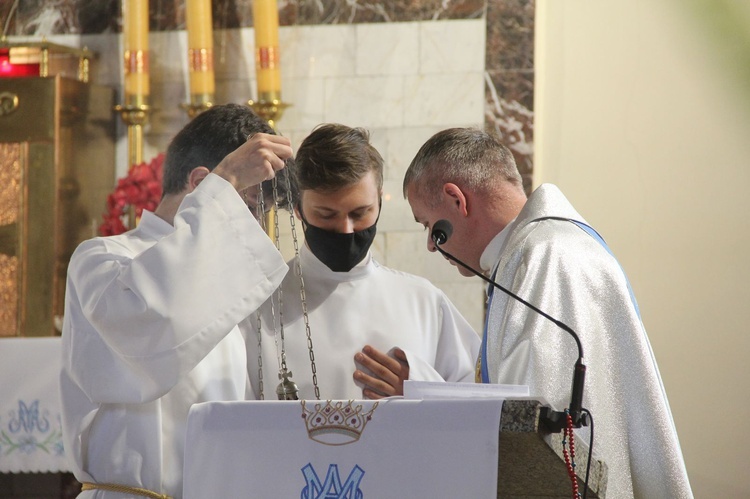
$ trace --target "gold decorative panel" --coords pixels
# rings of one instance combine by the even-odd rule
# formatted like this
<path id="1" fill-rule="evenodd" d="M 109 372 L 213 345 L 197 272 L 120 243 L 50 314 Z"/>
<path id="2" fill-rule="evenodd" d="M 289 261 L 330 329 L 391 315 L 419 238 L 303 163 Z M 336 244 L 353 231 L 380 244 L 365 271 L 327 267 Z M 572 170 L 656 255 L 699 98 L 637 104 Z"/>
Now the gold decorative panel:
<path id="1" fill-rule="evenodd" d="M 4 144 L 0 143 L 0 228 L 17 222 L 19 218 L 19 207 L 21 176 L 21 169 L 20 144 Z M 5 250 L 4 246 L 0 244 L 0 249 Z"/>
<path id="2" fill-rule="evenodd" d="M 78 243 L 92 236 L 105 207 L 106 196 L 114 184 L 114 93 L 112 89 L 58 76 L 0 79 L 0 94 L 5 102 L 13 103 L 12 112 L 6 112 L 11 106 L 0 106 L 0 300 L 0 336 L 46 336 L 58 333 L 54 324 L 62 319 L 67 266 L 71 255 Z"/>
<path id="3" fill-rule="evenodd" d="M 18 319 L 19 291 L 18 272 L 19 262 L 17 245 L 18 241 L 17 233 L 19 228 L 20 212 L 21 163 L 21 144 L 0 144 L 0 336 L 13 336 L 19 328 Z"/>

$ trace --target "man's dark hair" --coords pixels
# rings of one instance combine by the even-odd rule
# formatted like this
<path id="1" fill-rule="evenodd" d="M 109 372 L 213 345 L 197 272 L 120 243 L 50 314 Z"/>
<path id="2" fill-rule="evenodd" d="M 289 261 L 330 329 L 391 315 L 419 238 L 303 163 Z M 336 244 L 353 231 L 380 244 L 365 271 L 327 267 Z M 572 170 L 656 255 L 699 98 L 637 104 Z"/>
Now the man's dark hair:
<path id="1" fill-rule="evenodd" d="M 314 190 L 324 192 L 333 192 L 356 183 L 373 170 L 378 190 L 382 190 L 383 180 L 383 159 L 376 149 L 370 144 L 368 131 L 362 128 L 353 128 L 339 124 L 324 124 L 317 127 L 304 139 L 297 152 L 294 167 L 290 167 L 290 175 L 293 180 L 295 202 L 299 202 L 299 192 L 306 190 Z"/>
<path id="2" fill-rule="evenodd" d="M 177 194 L 187 187 L 190 172 L 197 167 L 202 166 L 212 171 L 225 157 L 246 142 L 248 138 L 258 133 L 275 134 L 273 128 L 264 120 L 257 115 L 247 106 L 235 104 L 215 105 L 196 116 L 173 138 L 167 150 L 164 166 L 163 183 L 163 194 Z M 277 173 L 279 195 L 286 191 L 285 168 Z M 263 186 L 264 197 L 272 192 L 271 181 L 264 181 Z M 285 203 L 285 196 L 281 196 L 280 205 Z M 287 165 L 292 161 L 288 160 Z"/>

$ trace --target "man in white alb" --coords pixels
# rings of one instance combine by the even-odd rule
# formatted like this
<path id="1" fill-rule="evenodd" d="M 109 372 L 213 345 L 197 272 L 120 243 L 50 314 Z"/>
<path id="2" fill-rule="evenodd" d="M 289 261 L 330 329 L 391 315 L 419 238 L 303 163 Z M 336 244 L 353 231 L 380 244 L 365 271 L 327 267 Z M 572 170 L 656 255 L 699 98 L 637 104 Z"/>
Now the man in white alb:
<path id="1" fill-rule="evenodd" d="M 251 318 L 244 325 L 255 331 L 247 340 L 249 366 L 261 356 L 263 370 L 250 368 L 251 383 L 258 394 L 262 375 L 265 398 L 274 399 L 280 367 L 285 363 L 299 389 L 300 399 L 348 399 L 375 398 L 402 394 L 404 379 L 460 381 L 473 381 L 474 362 L 479 346 L 479 337 L 441 290 L 422 278 L 385 267 L 376 261 L 369 250 L 375 236 L 381 205 L 383 174 L 383 161 L 365 130 L 336 124 L 327 124 L 318 127 L 302 142 L 288 176 L 297 185 L 293 188 L 295 212 L 304 229 L 305 243 L 300 249 L 301 274 L 306 299 L 303 307 L 295 261 L 289 262 L 290 270 L 282 283 L 281 308 L 274 297 L 261 308 L 261 331 L 259 352 L 256 322 Z"/>
<path id="2" fill-rule="evenodd" d="M 85 241 L 77 249 L 69 265 L 64 323 L 61 386 L 64 443 L 77 480 L 83 483 L 82 498 L 114 498 L 182 496 L 184 445 L 188 412 L 193 403 L 245 399 L 247 373 L 244 340 L 236 324 L 256 310 L 280 283 L 288 268 L 242 198 L 256 194 L 258 184 L 274 176 L 293 154 L 288 139 L 276 136 L 267 124 L 244 105 L 215 106 L 197 116 L 176 135 L 168 148 L 164 168 L 164 196 L 154 213 L 144 211 L 138 227 L 124 234 Z"/>

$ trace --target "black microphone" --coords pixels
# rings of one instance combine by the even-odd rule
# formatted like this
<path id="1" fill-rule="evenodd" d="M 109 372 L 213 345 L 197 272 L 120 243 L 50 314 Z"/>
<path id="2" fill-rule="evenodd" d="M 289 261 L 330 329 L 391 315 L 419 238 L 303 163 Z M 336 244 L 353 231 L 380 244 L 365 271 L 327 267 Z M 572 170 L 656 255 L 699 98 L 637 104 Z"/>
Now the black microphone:
<path id="1" fill-rule="evenodd" d="M 441 245 L 445 243 L 452 234 L 453 228 L 451 223 L 448 220 L 442 219 L 436 222 L 433 226 L 431 233 L 431 237 L 433 241 L 436 245 Z"/>
<path id="2" fill-rule="evenodd" d="M 459 264 L 485 281 L 544 317 L 571 335 L 576 343 L 578 351 L 578 359 L 575 365 L 571 393 L 571 400 L 568 412 L 572 419 L 574 427 L 579 428 L 587 425 L 586 415 L 582 410 L 582 402 L 586 368 L 583 362 L 583 349 L 578 335 L 567 325 L 544 312 L 522 298 L 497 283 L 444 250 L 439 246 L 447 242 L 453 231 L 452 225 L 448 220 L 442 219 L 435 222 L 431 231 L 431 238 L 436 248 L 442 255 Z M 547 407 L 542 407 L 540 419 L 550 432 L 560 432 L 567 424 L 565 411 L 555 411 Z"/>

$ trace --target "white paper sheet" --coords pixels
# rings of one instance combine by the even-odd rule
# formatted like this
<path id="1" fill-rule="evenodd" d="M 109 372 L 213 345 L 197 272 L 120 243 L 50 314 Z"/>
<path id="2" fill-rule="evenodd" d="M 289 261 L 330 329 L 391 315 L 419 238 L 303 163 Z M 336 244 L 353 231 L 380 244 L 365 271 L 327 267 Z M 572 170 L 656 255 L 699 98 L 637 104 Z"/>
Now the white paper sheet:
<path id="1" fill-rule="evenodd" d="M 454 383 L 405 380 L 404 385 L 404 399 L 421 399 L 486 398 L 516 398 L 529 396 L 529 388 L 525 385 L 486 384 L 472 383 Z"/>

